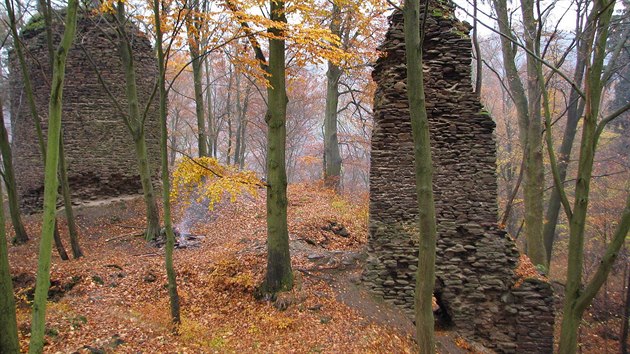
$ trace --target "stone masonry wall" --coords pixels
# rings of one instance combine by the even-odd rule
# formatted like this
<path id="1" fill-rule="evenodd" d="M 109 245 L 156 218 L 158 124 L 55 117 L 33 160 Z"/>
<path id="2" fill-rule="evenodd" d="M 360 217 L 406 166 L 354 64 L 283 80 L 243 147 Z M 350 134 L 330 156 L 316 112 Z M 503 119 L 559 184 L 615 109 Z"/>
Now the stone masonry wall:
<path id="1" fill-rule="evenodd" d="M 550 284 L 529 278 L 517 287 L 515 272 L 520 255 L 513 240 L 497 226 L 494 123 L 471 89 L 471 43 L 467 33 L 471 28 L 454 18 L 452 4 L 432 2 L 429 11 L 424 48 L 424 73 L 434 168 L 434 193 L 436 206 L 438 233 L 435 295 L 443 313 L 442 320 L 467 336 L 498 352 L 515 353 L 551 353 L 553 342 L 553 299 Z M 402 13 L 396 12 L 390 17 L 390 27 L 384 42 L 379 49 L 384 55 L 376 63 L 373 74 L 377 87 L 374 102 L 375 125 L 372 140 L 370 183 L 370 218 L 367 263 L 363 279 L 375 293 L 412 313 L 417 259 L 417 207 L 413 166 L 413 145 L 406 92 L 405 50 Z"/>
<path id="2" fill-rule="evenodd" d="M 86 55 L 76 43 L 81 42 L 96 63 L 105 81 L 125 112 L 127 108 L 124 73 L 117 48 L 115 30 L 101 19 L 98 25 L 95 17 L 79 17 L 76 41 L 68 55 L 63 97 L 62 127 L 70 187 L 75 201 L 90 200 L 122 195 L 142 193 L 133 142 L 119 112 L 100 83 L 95 72 Z M 10 58 L 11 76 L 11 115 L 13 139 L 12 144 L 18 189 L 23 211 L 32 212 L 40 210 L 43 200 L 43 167 L 35 127 L 23 88 L 22 75 L 17 57 L 14 53 Z M 50 77 L 45 32 L 42 26 L 35 25 L 22 33 L 22 40 L 26 46 L 26 55 L 39 114 L 46 137 Z M 128 35 L 132 38 L 140 105 L 143 110 L 153 90 L 158 71 L 155 56 L 148 38 L 135 28 L 130 28 Z M 159 175 L 159 137 L 158 102 L 155 98 L 150 107 L 146 123 L 146 135 L 149 160 L 156 182 Z M 54 24 L 55 43 L 60 40 L 63 29 L 61 25 Z"/>

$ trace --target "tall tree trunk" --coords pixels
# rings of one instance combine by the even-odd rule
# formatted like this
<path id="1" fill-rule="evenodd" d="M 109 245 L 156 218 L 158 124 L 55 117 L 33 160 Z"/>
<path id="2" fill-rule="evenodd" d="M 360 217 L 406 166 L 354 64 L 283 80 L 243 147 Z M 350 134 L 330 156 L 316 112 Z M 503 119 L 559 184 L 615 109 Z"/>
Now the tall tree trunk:
<path id="1" fill-rule="evenodd" d="M 507 200 L 504 211 L 504 214 L 501 220 L 501 224 L 505 225 L 508 233 L 514 236 L 518 235 L 519 225 L 519 219 L 517 215 L 512 212 L 515 198 L 521 185 L 523 172 L 522 167 L 522 160 L 517 169 L 514 162 L 510 161 L 506 167 L 507 171 L 505 174 L 506 178 L 506 193 L 505 200 Z M 506 151 L 508 156 L 512 156 L 515 149 L 513 146 L 514 133 L 510 119 L 504 119 L 506 134 Z M 510 104 L 508 92 L 504 92 L 502 106 L 502 112 L 504 117 L 508 117 L 512 105 Z"/>
<path id="2" fill-rule="evenodd" d="M 178 146 L 177 147 L 178 141 L 176 132 L 178 128 L 180 115 L 179 109 L 174 112 L 174 118 L 171 122 L 171 135 L 169 136 L 171 149 L 169 151 L 169 167 L 174 166 L 177 154 Z"/>
<path id="3" fill-rule="evenodd" d="M 232 149 L 233 142 L 232 144 L 233 137 L 232 128 L 232 115 L 228 114 L 227 118 L 228 132 L 228 137 L 227 141 L 228 147 L 227 145 L 226 160 L 226 165 L 230 165 L 231 163 Z"/>
<path id="4" fill-rule="evenodd" d="M 210 67 L 208 60 L 205 60 L 206 93 L 207 125 L 208 126 L 207 131 L 207 144 L 208 148 L 209 156 L 216 157 L 216 142 L 214 130 L 215 130 L 214 123 L 214 118 L 212 100 L 212 93 L 210 75 L 211 74 Z"/>
<path id="5" fill-rule="evenodd" d="M 65 160 L 63 137 L 63 133 L 60 137 L 59 154 L 59 170 L 62 193 L 64 204 L 64 209 L 66 216 L 67 223 L 72 253 L 74 258 L 77 259 L 83 256 L 83 253 L 80 247 L 78 237 L 78 229 L 75 220 L 72 205 L 70 187 L 68 182 L 67 167 Z"/>
<path id="6" fill-rule="evenodd" d="M 337 132 L 338 114 L 339 90 L 339 82 L 342 72 L 340 67 L 328 60 L 326 102 L 324 128 L 324 159 L 325 163 L 324 176 L 325 184 L 329 187 L 333 188 L 337 191 L 340 191 L 341 165 L 342 161 L 341 159 Z M 341 35 L 341 9 L 339 5 L 333 1 L 333 5 L 330 28 L 331 33 L 340 37 Z"/>
<path id="7" fill-rule="evenodd" d="M 42 228 L 35 293 L 33 304 L 33 317 L 31 323 L 31 336 L 29 353 L 42 353 L 44 344 L 45 316 L 46 306 L 50 280 L 51 246 L 55 225 L 56 202 L 57 196 L 57 175 L 59 164 L 59 146 L 60 142 L 63 84 L 65 73 L 65 67 L 67 54 L 72 44 L 76 32 L 78 0 L 69 0 L 67 10 L 64 33 L 55 55 L 53 65 L 53 73 L 49 109 L 47 150 L 45 174 L 44 207 Z"/>
<path id="8" fill-rule="evenodd" d="M 227 130 L 228 136 L 227 143 L 226 164 L 230 165 L 231 161 L 233 141 L 232 120 L 233 113 L 232 108 L 232 94 L 234 78 L 234 73 L 230 64 L 229 77 L 227 91 L 226 112 L 227 126 Z"/>
<path id="9" fill-rule="evenodd" d="M 41 154 L 43 159 L 45 159 L 45 149 L 43 135 L 34 97 L 33 90 L 27 65 L 22 46 L 19 37 L 17 23 L 12 0 L 5 0 L 6 8 L 9 21 L 9 25 L 14 41 L 14 48 L 16 52 L 22 74 L 22 78 L 24 89 L 26 95 L 29 108 L 32 117 L 35 123 L 36 131 Z M 18 234 L 16 229 L 16 236 L 26 237 L 26 239 L 17 240 L 21 242 L 29 240 L 26 234 L 21 232 Z M 13 204 L 11 194 L 11 187 L 7 187 L 9 195 L 10 211 Z M 14 225 L 16 224 L 14 220 Z"/>
<path id="10" fill-rule="evenodd" d="M 250 92 L 249 87 L 246 91 L 241 113 L 241 117 L 239 122 L 240 132 L 240 145 L 239 154 L 237 155 L 239 168 L 241 171 L 244 167 L 245 161 L 247 125 L 248 121 L 247 120 L 247 115 L 249 104 L 249 96 Z"/>
<path id="11" fill-rule="evenodd" d="M 55 220 L 55 224 L 54 229 L 53 238 L 55 245 L 56 248 L 59 255 L 62 260 L 69 260 L 69 258 L 64 246 L 59 229 L 58 220 Z"/>
<path id="12" fill-rule="evenodd" d="M 189 7 L 191 11 L 188 15 L 186 19 L 188 31 L 187 31 L 189 50 L 191 58 L 195 104 L 195 110 L 197 119 L 198 139 L 198 157 L 208 156 L 207 140 L 205 131 L 206 127 L 204 113 L 205 115 L 202 82 L 202 69 L 203 61 L 200 55 L 200 39 L 201 19 L 199 15 L 200 10 L 199 0 L 193 0 Z"/>
<path id="13" fill-rule="evenodd" d="M 473 33 L 472 38 L 473 48 L 475 56 L 475 74 L 476 72 L 475 81 L 474 91 L 480 98 L 482 86 L 483 70 L 483 64 L 481 56 L 481 51 L 478 38 L 478 4 L 477 0 L 473 0 Z"/>
<path id="14" fill-rule="evenodd" d="M 421 354 L 435 354 L 434 321 L 432 309 L 432 299 L 435 281 L 436 225 L 435 208 L 432 187 L 433 182 L 432 177 L 433 169 L 430 145 L 429 129 L 424 89 L 424 78 L 422 68 L 422 61 L 424 33 L 424 21 L 420 22 L 420 0 L 404 0 L 404 29 L 406 52 L 407 80 L 407 90 L 414 145 L 414 150 L 416 189 L 418 206 L 418 229 L 420 243 L 418 257 L 418 269 L 416 275 L 415 302 L 414 300 L 417 340 Z M 422 10 L 425 20 L 428 7 Z"/>
<path id="15" fill-rule="evenodd" d="M 492 0 L 498 19 L 499 30 L 505 35 L 501 37 L 503 60 L 509 89 L 517 111 L 519 126 L 519 137 L 523 150 L 524 183 L 523 188 L 525 212 L 525 231 L 527 247 L 527 254 L 535 265 L 547 266 L 546 254 L 542 235 L 543 211 L 543 181 L 544 173 L 542 156 L 542 125 L 540 111 L 540 91 L 538 87 L 537 72 L 532 70 L 536 64 L 537 59 L 528 54 L 527 58 L 528 88 L 529 98 L 526 94 L 515 62 L 516 50 L 508 16 L 506 0 Z M 536 35 L 536 23 L 533 17 L 533 0 L 522 0 L 521 5 L 525 27 L 525 40 L 527 48 L 534 53 L 540 44 Z"/>
<path id="16" fill-rule="evenodd" d="M 74 258 L 78 258 L 83 255 L 80 249 L 78 241 L 78 233 L 75 222 L 72 208 L 71 197 L 68 179 L 67 168 L 65 161 L 65 152 L 63 148 L 63 135 L 60 138 L 59 159 L 60 161 L 58 175 L 61 190 L 61 195 L 64 201 L 68 228 L 70 237 L 73 254 Z M 52 15 L 51 0 L 39 0 L 40 12 L 43 14 L 46 27 L 47 46 L 48 50 L 49 68 L 52 75 L 53 65 L 53 60 L 55 55 L 54 50 L 52 27 L 53 20 Z M 66 252 L 60 237 L 58 221 L 56 221 L 54 238 L 57 249 L 61 259 L 65 260 L 69 259 Z M 42 139 L 40 146 L 42 150 L 42 156 L 45 156 L 45 144 L 43 140 L 39 118 L 35 117 L 36 125 L 38 132 L 38 137 Z"/>
<path id="17" fill-rule="evenodd" d="M 241 144 L 239 160 L 239 169 L 244 169 L 245 161 L 245 153 L 247 145 L 246 144 L 247 124 L 247 120 L 248 119 L 244 118 L 241 123 L 242 124 L 241 135 Z"/>
<path id="18" fill-rule="evenodd" d="M 192 62 L 194 81 L 195 100 L 197 120 L 198 136 L 198 149 L 200 157 L 208 156 L 207 139 L 205 129 L 206 129 L 204 103 L 203 93 L 201 83 L 201 65 L 200 60 L 197 56 Z M 198 56 L 200 54 L 194 54 Z"/>
<path id="19" fill-rule="evenodd" d="M 19 207 L 19 199 L 17 193 L 17 187 L 13 167 L 12 154 L 7 131 L 4 124 L 3 105 L 2 99 L 0 96 L 0 149 L 3 161 L 4 172 L 2 176 L 7 187 L 7 191 L 10 215 L 15 233 L 15 242 L 20 244 L 28 241 L 28 236 L 23 224 Z"/>
<path id="20" fill-rule="evenodd" d="M 542 132 L 541 99 L 542 92 L 538 76 L 538 71 L 540 52 L 540 41 L 537 26 L 538 20 L 534 18 L 534 0 L 521 0 L 521 7 L 524 25 L 525 47 L 537 56 L 527 55 L 527 75 L 528 109 L 529 115 L 527 129 L 527 137 L 524 152 L 524 184 L 523 188 L 525 208 L 525 234 L 527 241 L 527 254 L 534 264 L 549 267 L 544 246 L 543 235 L 543 228 L 544 174 Z"/>
<path id="21" fill-rule="evenodd" d="M 173 252 L 175 240 L 172 224 L 170 198 L 170 183 L 168 165 L 168 158 L 167 143 L 168 139 L 167 124 L 167 95 L 165 87 L 165 74 L 166 70 L 165 57 L 162 45 L 162 37 L 160 0 L 153 1 L 156 35 L 156 42 L 159 73 L 158 83 L 159 87 L 159 106 L 161 133 L 161 147 L 162 181 L 163 185 L 162 192 L 164 215 L 164 225 L 166 233 L 165 258 L 165 266 L 167 274 L 171 317 L 173 323 L 176 324 L 180 323 L 180 304 L 177 289 L 176 274 L 173 262 Z"/>
<path id="22" fill-rule="evenodd" d="M 151 171 L 148 159 L 144 126 L 144 118 L 140 114 L 136 81 L 131 44 L 127 36 L 127 31 L 125 26 L 126 18 L 124 3 L 118 1 L 117 10 L 119 43 L 119 50 L 125 73 L 125 86 L 128 103 L 128 110 L 129 116 L 125 122 L 129 129 L 133 139 L 146 208 L 146 214 L 147 226 L 145 234 L 145 238 L 149 241 L 154 239 L 159 236 L 160 227 L 159 222 L 159 215 L 154 190 L 151 179 Z"/>
<path id="23" fill-rule="evenodd" d="M 267 247 L 268 245 L 266 275 L 261 290 L 266 293 L 274 293 L 280 291 L 290 290 L 293 285 L 293 277 L 291 265 L 287 219 L 287 182 L 285 162 L 286 136 L 286 112 L 288 100 L 286 91 L 285 64 L 285 43 L 282 31 L 276 28 L 272 28 L 268 31 L 277 37 L 269 40 L 269 64 L 268 69 L 270 86 L 267 90 L 268 96 L 268 109 L 265 119 L 268 126 L 267 179 L 269 185 L 267 189 Z M 270 12 L 271 20 L 286 23 L 286 18 L 284 12 L 285 3 L 281 0 L 270 0 Z"/>
<path id="24" fill-rule="evenodd" d="M 630 321 L 630 264 L 627 263 L 625 269 L 625 281 L 626 285 L 625 298 L 625 304 L 624 311 L 622 319 L 622 323 L 620 339 L 620 354 L 628 354 L 628 336 Z"/>
<path id="25" fill-rule="evenodd" d="M 577 130 L 577 125 L 584 109 L 583 101 L 580 96 L 578 91 L 572 87 L 569 97 L 569 105 L 567 111 L 567 120 L 563 138 L 560 148 L 558 152 L 559 158 L 558 169 L 561 181 L 565 180 L 568 166 L 575 137 Z M 561 202 L 560 191 L 558 187 L 554 185 L 550 195 L 543 229 L 543 236 L 548 263 L 550 264 L 553 251 L 553 245 L 555 238 L 555 233 L 559 215 Z M 578 38 L 578 47 L 577 60 L 573 80 L 576 86 L 581 87 L 588 53 L 588 41 L 579 39 L 581 32 L 578 27 L 576 31 Z"/>
<path id="26" fill-rule="evenodd" d="M 144 132 L 142 132 L 134 138 L 134 144 L 138 166 L 143 192 L 146 209 L 147 227 L 145 234 L 146 241 L 150 241 L 154 239 L 158 236 L 160 231 L 159 214 L 154 190 L 151 179 L 151 175 Z"/>
<path id="27" fill-rule="evenodd" d="M 174 135 L 171 142 L 172 143 L 174 148 L 170 150 L 169 165 L 170 167 L 174 166 L 174 165 L 176 158 L 176 152 L 175 148 L 177 143 L 177 139 Z"/>
<path id="28" fill-rule="evenodd" d="M 7 249 L 3 203 L 0 203 L 0 329 L 0 353 L 19 353 L 19 346 L 14 293 L 8 258 L 8 253 Z M 2 188 L 0 183 L 0 196 L 2 196 Z"/>
<path id="29" fill-rule="evenodd" d="M 34 97 L 30 76 L 25 57 L 23 52 L 22 45 L 19 39 L 18 29 L 13 8 L 13 0 L 5 0 L 7 12 L 9 18 L 10 30 L 14 39 L 14 48 L 18 58 L 22 75 L 22 79 L 29 109 L 35 124 L 38 141 L 43 160 L 45 161 L 45 144 L 43 135 Z"/>
<path id="30" fill-rule="evenodd" d="M 610 22 L 614 7 L 614 1 L 596 0 L 590 13 L 596 19 L 589 25 L 596 30 L 593 43 L 592 63 L 587 65 L 586 84 L 585 110 L 575 190 L 575 199 L 572 212 L 567 209 L 569 224 L 569 238 L 567 272 L 567 278 L 565 290 L 565 299 L 559 344 L 559 354 L 576 353 L 579 324 L 585 311 L 607 278 L 620 249 L 624 243 L 630 229 L 630 193 L 627 197 L 626 204 L 612 239 L 605 252 L 594 275 L 584 288 L 582 285 L 585 229 L 594 158 L 599 137 L 605 125 L 606 119 L 598 124 L 603 87 L 602 75 L 606 53 L 606 44 Z M 554 168 L 554 181 L 558 187 L 563 188 L 556 171 Z M 549 115 L 547 115 L 547 130 L 551 125 Z M 547 138 L 548 142 L 551 136 L 549 132 Z M 630 181 L 626 186 L 630 188 Z"/>
<path id="31" fill-rule="evenodd" d="M 235 136 L 234 161 L 234 165 L 238 166 L 240 162 L 239 160 L 240 158 L 241 139 L 242 125 L 242 111 L 240 87 L 240 76 L 238 72 L 235 73 L 236 79 L 235 77 L 236 87 L 236 109 L 237 123 L 236 121 L 237 127 Z"/>

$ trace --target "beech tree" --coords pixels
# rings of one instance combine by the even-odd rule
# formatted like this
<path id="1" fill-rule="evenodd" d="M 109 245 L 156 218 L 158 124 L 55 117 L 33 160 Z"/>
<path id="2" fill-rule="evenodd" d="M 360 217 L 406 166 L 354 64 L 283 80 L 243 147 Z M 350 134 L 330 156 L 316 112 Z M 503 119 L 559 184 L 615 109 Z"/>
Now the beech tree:
<path id="1" fill-rule="evenodd" d="M 123 2 L 117 1 L 115 7 L 115 14 L 114 18 L 117 35 L 117 42 L 125 76 L 125 90 L 127 101 L 127 112 L 123 111 L 121 105 L 114 97 L 110 89 L 91 58 L 91 53 L 85 52 L 93 67 L 100 82 L 117 108 L 124 123 L 131 135 L 133 141 L 143 193 L 146 211 L 146 222 L 145 239 L 149 241 L 159 236 L 160 228 L 160 222 L 155 193 L 152 182 L 152 175 L 148 157 L 145 129 L 145 123 L 148 113 L 148 108 L 152 101 L 157 89 L 157 84 L 142 113 L 137 88 L 132 43 L 128 33 L 128 20 Z"/>
<path id="2" fill-rule="evenodd" d="M 4 118 L 0 122 L 0 153 L 2 157 L 3 166 L 2 177 L 6 186 L 8 199 L 9 211 L 15 235 L 14 241 L 19 244 L 25 242 L 29 239 L 22 220 L 19 205 L 15 175 L 13 165 L 12 153 L 8 133 L 4 124 Z M 0 110 L 3 110 L 3 98 L 0 96 Z M 0 72 L 2 72 L 2 65 L 0 62 Z M 0 112 L 0 117 L 3 117 L 3 112 Z"/>
<path id="3" fill-rule="evenodd" d="M 429 128 L 424 88 L 423 59 L 424 26 L 429 8 L 429 1 L 425 0 L 423 9 L 420 8 L 420 0 L 405 0 L 403 8 L 407 74 L 407 91 L 414 146 L 414 160 L 418 206 L 418 231 L 420 242 L 418 257 L 418 269 L 416 275 L 415 298 L 414 302 L 417 340 L 421 354 L 430 354 L 435 353 L 434 320 L 432 309 L 432 298 L 435 285 L 436 229 L 435 207 L 432 188 L 433 182 L 433 167 L 431 154 Z M 423 19 L 419 19 L 422 13 Z"/>
<path id="4" fill-rule="evenodd" d="M 19 207 L 19 201 L 17 193 L 17 188 L 13 164 L 12 153 L 7 130 L 2 119 L 0 122 L 0 150 L 2 157 L 3 166 L 2 177 L 7 188 L 7 192 L 10 216 L 15 232 L 15 242 L 19 244 L 28 241 L 28 236 L 23 224 Z M 0 96 L 0 110 L 3 107 Z"/>
<path id="5" fill-rule="evenodd" d="M 585 76 L 585 89 L 582 93 L 585 100 L 585 106 L 573 205 L 571 206 L 558 169 L 557 159 L 552 145 L 550 103 L 547 91 L 543 89 L 543 110 L 545 115 L 547 147 L 555 185 L 559 190 L 562 204 L 569 223 L 569 237 L 567 275 L 559 349 L 559 353 L 574 353 L 577 349 L 577 338 L 578 330 L 583 314 L 605 281 L 619 252 L 627 237 L 630 226 L 630 192 L 627 196 L 625 207 L 621 214 L 612 238 L 594 276 L 583 286 L 584 237 L 594 159 L 599 139 L 607 124 L 617 118 L 630 108 L 630 102 L 606 116 L 602 116 L 601 100 L 606 81 L 606 72 L 604 66 L 606 55 L 606 47 L 615 1 L 596 0 L 588 17 L 589 27 L 586 32 L 585 40 L 589 49 L 588 59 Z M 544 79 L 541 62 L 537 68 L 537 78 L 540 85 L 544 85 Z M 630 190 L 630 182 L 627 182 L 626 190 Z"/>
<path id="6" fill-rule="evenodd" d="M 344 81 L 351 81 L 349 77 L 368 65 L 374 59 L 373 54 L 369 52 L 374 45 L 373 40 L 379 24 L 377 18 L 383 11 L 383 1 L 373 0 L 360 3 L 344 0 L 331 1 L 332 8 L 329 15 L 329 29 L 331 34 L 339 38 L 339 49 L 348 54 L 348 59 L 340 62 L 336 57 L 327 61 L 326 84 L 326 97 L 324 121 L 324 179 L 327 186 L 340 191 L 342 180 L 342 160 L 340 143 L 347 144 L 346 140 L 341 142 L 339 136 L 341 131 L 340 113 L 353 105 L 358 106 L 355 96 L 362 94 L 359 89 Z M 341 102 L 342 106 L 340 109 L 340 97 L 347 94 L 352 99 Z"/>
<path id="7" fill-rule="evenodd" d="M 154 21 L 156 37 L 156 44 L 159 74 L 158 79 L 160 127 L 161 132 L 160 139 L 162 177 L 162 189 L 164 220 L 164 227 L 166 236 L 165 255 L 165 266 L 167 275 L 170 306 L 171 319 L 174 324 L 180 324 L 180 304 L 177 289 L 176 273 L 174 268 L 173 259 L 173 254 L 175 239 L 173 228 L 171 215 L 170 192 L 170 183 L 167 145 L 168 141 L 167 120 L 167 94 L 165 81 L 166 77 L 166 58 L 163 46 L 162 15 L 164 11 L 162 1 L 158 0 L 154 0 L 153 5 Z"/>
<path id="8" fill-rule="evenodd" d="M 31 337 L 29 349 L 29 354 L 42 353 L 44 344 L 45 320 L 46 305 L 50 283 L 51 246 L 55 225 L 56 201 L 58 184 L 57 175 L 59 163 L 59 149 L 61 130 L 61 123 L 63 88 L 65 73 L 65 67 L 67 55 L 74 39 L 77 22 L 78 0 L 69 0 L 67 10 L 64 32 L 60 43 L 55 53 L 52 69 L 53 73 L 49 106 L 48 132 L 45 176 L 44 199 L 44 209 L 35 292 L 33 304 L 33 315 L 31 323 Z"/>
<path id="9" fill-rule="evenodd" d="M 189 4 L 190 9 L 186 18 L 188 46 L 191 59 L 191 63 L 194 87 L 195 108 L 197 120 L 198 140 L 198 157 L 208 156 L 208 142 L 206 136 L 206 129 L 204 103 L 202 84 L 202 70 L 205 57 L 201 52 L 201 35 L 203 22 L 204 18 L 201 11 L 202 7 L 199 0 L 194 0 Z"/>
<path id="10" fill-rule="evenodd" d="M 17 187 L 15 181 L 15 177 L 12 163 L 11 150 L 10 144 L 8 140 L 8 135 L 3 123 L 0 133 L 0 145 L 3 161 L 4 173 L 3 177 L 6 185 L 9 204 L 9 209 L 13 226 L 16 234 L 15 239 L 15 243 L 24 243 L 28 241 L 28 236 L 24 228 L 19 209 L 19 202 L 17 194 Z M 14 45 L 17 51 L 21 51 L 19 40 L 17 37 L 17 22 L 12 2 L 8 0 L 5 2 L 8 20 L 9 20 L 9 30 L 12 34 L 14 38 Z"/>
<path id="11" fill-rule="evenodd" d="M 308 21 L 289 28 L 284 1 L 269 0 L 269 21 L 251 15 L 229 0 L 225 3 L 234 15 L 249 40 L 257 62 L 263 74 L 257 73 L 256 77 L 262 79 L 267 78 L 267 111 L 265 117 L 267 125 L 267 153 L 266 160 L 267 184 L 267 268 L 265 280 L 259 289 L 262 294 L 274 293 L 291 289 L 293 285 L 293 277 L 291 267 L 287 219 L 287 203 L 286 142 L 287 128 L 286 124 L 288 99 L 286 89 L 286 64 L 285 41 L 290 38 L 300 50 L 296 50 L 295 61 L 303 64 L 313 57 L 342 57 L 342 52 L 338 50 L 338 37 L 332 36 L 329 31 L 308 27 Z M 268 61 L 249 21 L 256 21 L 266 24 L 269 54 Z"/>
<path id="12" fill-rule="evenodd" d="M 537 30 L 533 12 L 534 0 L 521 0 L 521 7 L 524 26 L 525 45 L 530 54 L 527 58 L 527 92 L 519 75 L 519 71 L 516 63 L 516 57 L 518 46 L 514 44 L 517 40 L 513 32 L 508 14 L 507 0 L 493 0 L 493 6 L 497 16 L 497 21 L 501 36 L 503 63 L 511 98 L 514 102 L 518 117 L 519 129 L 519 138 L 523 151 L 523 178 L 524 182 L 523 189 L 525 212 L 525 234 L 527 245 L 526 253 L 535 265 L 539 265 L 546 268 L 548 264 L 543 239 L 543 226 L 544 172 L 542 146 L 542 119 L 540 109 L 540 102 L 541 92 L 536 80 L 536 71 L 537 59 L 540 53 L 540 37 L 536 37 Z"/>
<path id="13" fill-rule="evenodd" d="M 5 353 L 19 353 L 18 331 L 17 328 L 15 302 L 13 287 L 8 258 L 4 214 L 4 202 L 2 196 L 2 188 L 0 183 L 0 328 L 3 328 L 0 332 L 0 352 Z M 2 100 L 0 96 L 0 122 L 4 123 L 4 118 Z"/>
<path id="14" fill-rule="evenodd" d="M 287 180 L 285 164 L 286 130 L 286 111 L 288 98 L 286 91 L 285 44 L 282 27 L 269 28 L 269 33 L 275 37 L 269 38 L 269 63 L 267 69 L 269 75 L 268 102 L 268 110 L 265 117 L 268 127 L 267 179 L 269 186 L 267 190 L 267 269 L 265 279 L 261 289 L 265 293 L 272 293 L 289 290 L 293 287 L 293 278 L 289 248 L 289 240 L 287 220 Z M 270 19 L 281 24 L 286 24 L 285 5 L 284 1 L 270 0 Z"/>
<path id="15" fill-rule="evenodd" d="M 584 100 L 581 96 L 577 87 L 581 87 L 583 83 L 587 57 L 589 51 L 587 39 L 577 40 L 577 55 L 574 72 L 572 79 L 575 86 L 571 87 L 568 99 L 567 116 L 566 123 L 561 145 L 558 151 L 558 173 L 561 180 L 565 181 L 579 121 L 584 111 Z M 554 243 L 561 205 L 560 189 L 554 185 L 550 195 L 545 215 L 543 231 L 543 237 L 548 264 L 550 264 L 553 253 Z M 576 39 L 585 35 L 583 27 L 589 24 L 583 24 L 582 21 L 577 21 L 576 30 Z M 584 10 L 578 9 L 577 16 L 584 17 Z"/>
<path id="16" fill-rule="evenodd" d="M 324 124 L 324 179 L 327 186 L 339 191 L 340 187 L 341 169 L 342 160 L 340 154 L 339 144 L 337 132 L 338 130 L 337 124 L 339 95 L 339 82 L 342 72 L 341 68 L 334 62 L 328 61 L 327 65 L 328 67 L 326 75 L 327 79 L 326 102 Z M 337 1 L 333 1 L 330 24 L 330 30 L 332 34 L 341 37 L 342 35 L 342 17 L 341 8 Z"/>

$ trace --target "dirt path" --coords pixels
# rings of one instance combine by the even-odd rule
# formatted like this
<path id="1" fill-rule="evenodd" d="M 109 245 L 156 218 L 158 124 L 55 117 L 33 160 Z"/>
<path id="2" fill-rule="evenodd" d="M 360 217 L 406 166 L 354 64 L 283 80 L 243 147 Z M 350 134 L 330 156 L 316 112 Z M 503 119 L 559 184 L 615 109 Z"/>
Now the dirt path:
<path id="1" fill-rule="evenodd" d="M 370 293 L 361 283 L 361 274 L 365 257 L 364 253 L 357 251 L 330 251 L 307 243 L 301 240 L 291 242 L 291 250 L 293 255 L 301 255 L 312 261 L 313 265 L 310 269 L 298 269 L 308 276 L 313 276 L 321 278 L 327 281 L 334 291 L 337 300 L 355 310 L 368 322 L 376 323 L 383 326 L 394 328 L 402 334 L 415 338 L 415 327 L 409 316 L 399 308 Z M 456 342 L 460 337 L 456 332 L 448 331 L 436 331 L 436 344 L 438 352 L 442 354 L 463 354 L 471 352 L 457 346 Z M 475 344 L 476 352 L 489 352 Z"/>

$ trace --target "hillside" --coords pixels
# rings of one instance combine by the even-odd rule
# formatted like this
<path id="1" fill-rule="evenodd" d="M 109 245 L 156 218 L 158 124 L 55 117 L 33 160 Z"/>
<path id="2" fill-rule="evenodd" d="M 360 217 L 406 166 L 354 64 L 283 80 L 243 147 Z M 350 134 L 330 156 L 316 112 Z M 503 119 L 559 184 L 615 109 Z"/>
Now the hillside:
<path id="1" fill-rule="evenodd" d="M 86 258 L 62 262 L 54 253 L 47 319 L 47 353 L 88 352 L 92 353 L 185 352 L 413 352 L 413 324 L 398 311 L 370 296 L 358 285 L 362 260 L 361 249 L 366 240 L 367 201 L 354 204 L 320 188 L 306 185 L 292 185 L 289 189 L 289 211 L 292 263 L 296 279 L 296 289 L 274 302 L 257 301 L 252 294 L 264 275 L 266 238 L 264 196 L 243 197 L 234 203 L 223 203 L 211 211 L 201 208 L 178 211 L 179 229 L 188 228 L 192 236 L 174 252 L 183 320 L 177 336 L 169 327 L 168 299 L 163 261 L 163 249 L 147 243 L 140 236 L 143 223 L 141 199 L 122 200 L 85 206 L 77 214 Z M 27 218 L 27 227 L 32 239 L 27 245 L 10 247 L 9 255 L 18 301 L 18 321 L 22 346 L 26 349 L 30 327 L 30 302 L 33 292 L 41 216 L 34 215 Z M 468 345 L 453 333 L 439 332 L 438 337 L 442 353 L 466 352 L 457 347 Z"/>

